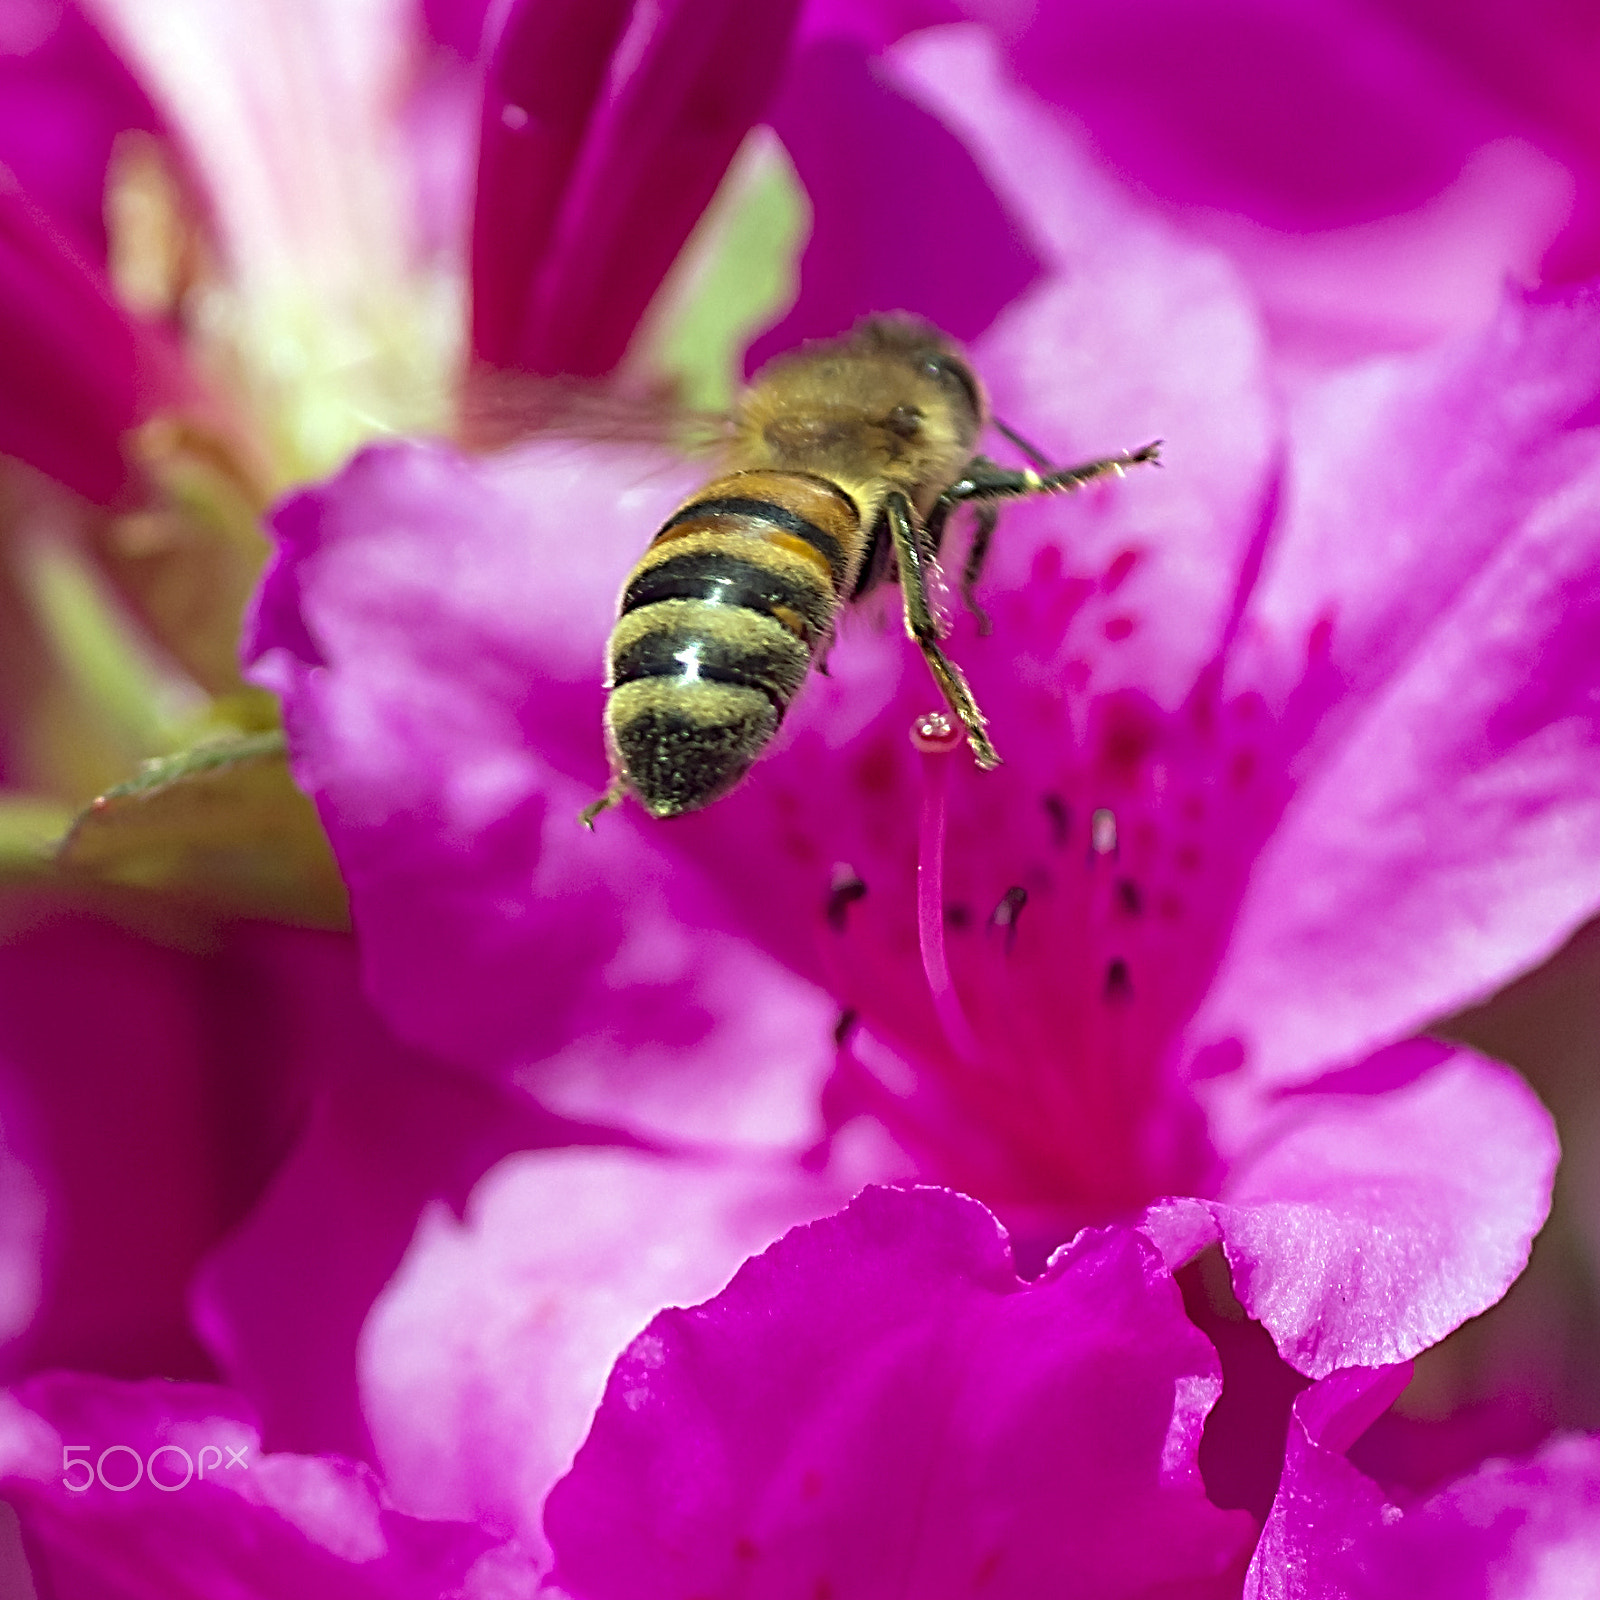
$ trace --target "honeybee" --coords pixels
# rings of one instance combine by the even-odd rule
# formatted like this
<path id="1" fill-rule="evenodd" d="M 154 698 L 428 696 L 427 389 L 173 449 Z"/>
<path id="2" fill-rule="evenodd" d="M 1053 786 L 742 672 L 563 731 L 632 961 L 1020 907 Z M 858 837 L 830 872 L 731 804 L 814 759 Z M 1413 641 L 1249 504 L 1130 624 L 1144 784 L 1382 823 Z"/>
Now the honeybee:
<path id="1" fill-rule="evenodd" d="M 982 768 L 1001 764 L 966 679 L 942 648 L 927 581 L 952 510 L 971 501 L 978 516 L 960 590 L 984 629 L 988 627 L 974 597 L 1002 500 L 1067 491 L 1157 457 L 1159 443 L 1058 471 L 1031 445 L 991 417 L 980 380 L 949 341 L 929 325 L 904 316 L 877 316 L 840 338 L 809 344 L 764 366 L 734 406 L 723 470 L 670 515 L 625 583 L 607 653 L 605 732 L 614 781 L 581 815 L 586 824 L 630 792 L 656 818 L 698 810 L 730 792 L 771 739 L 810 668 L 831 642 L 838 610 L 893 574 L 899 578 L 906 627 Z M 1033 463 L 1009 470 L 974 451 L 981 432 L 991 423 Z"/>

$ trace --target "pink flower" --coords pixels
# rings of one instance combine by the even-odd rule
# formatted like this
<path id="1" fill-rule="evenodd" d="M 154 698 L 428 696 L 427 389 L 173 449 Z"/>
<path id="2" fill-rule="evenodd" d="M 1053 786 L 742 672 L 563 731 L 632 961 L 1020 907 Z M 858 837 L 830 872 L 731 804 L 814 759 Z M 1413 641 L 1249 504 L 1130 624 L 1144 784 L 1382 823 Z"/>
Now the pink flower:
<path id="1" fill-rule="evenodd" d="M 1399 1387 L 1366 1373 L 1345 1373 L 1316 1385 L 1295 1402 L 1282 1485 L 1256 1552 L 1244 1590 L 1247 1600 L 1369 1600 L 1402 1595 L 1434 1600 L 1489 1593 L 1515 1595 L 1579 1592 L 1591 1584 L 1600 1552 L 1600 1439 L 1569 1437 L 1550 1442 L 1533 1457 L 1520 1461 L 1494 1460 L 1409 1507 L 1395 1505 L 1343 1455 Z"/>
<path id="2" fill-rule="evenodd" d="M 1146 6 L 1134 23 L 1120 8 L 1085 0 L 1033 9 L 980 3 L 866 4 L 844 0 L 808 10 L 808 46 L 778 118 L 809 187 L 815 179 L 792 125 L 817 116 L 815 86 L 864 66 L 884 45 L 916 28 L 975 17 L 999 34 L 1021 80 L 1089 138 L 1101 161 L 1187 230 L 1224 250 L 1249 280 L 1278 355 L 1288 371 L 1312 370 L 1377 351 L 1412 348 L 1490 317 L 1505 279 L 1576 284 L 1600 271 L 1600 132 L 1595 121 L 1596 45 L 1588 20 L 1547 10 L 1536 20 L 1499 0 L 1458 8 L 1405 0 L 1368 6 L 1325 0 L 1288 8 L 1246 0 Z M 863 190 L 851 220 L 860 225 L 873 196 Z M 827 331 L 809 324 L 804 299 L 793 320 L 805 332 Z M 879 101 L 888 115 L 893 87 L 880 85 Z"/>
<path id="3" fill-rule="evenodd" d="M 258 1430 L 236 1394 L 199 1385 L 129 1384 L 63 1373 L 35 1379 L 0 1398 L 0 1467 L 8 1504 L 22 1522 L 36 1589 L 54 1600 L 119 1600 L 149 1594 L 272 1598 L 368 1596 L 385 1600 L 432 1600 L 443 1593 L 478 1596 L 531 1592 L 532 1573 L 516 1550 L 499 1550 L 478 1529 L 417 1521 L 393 1513 L 369 1470 L 349 1461 L 263 1451 Z"/>
<path id="4" fill-rule="evenodd" d="M 1546 1212 L 1556 1147 L 1548 1116 L 1512 1072 L 1414 1034 L 1542 957 L 1596 906 L 1594 393 L 1600 385 L 1600 311 L 1588 293 L 1499 296 L 1504 268 L 1531 269 L 1559 231 L 1562 170 L 1525 124 L 1439 91 L 1417 47 L 1327 51 L 1328 81 L 1366 62 L 1411 145 L 1400 163 L 1364 144 L 1250 207 L 1275 153 L 1261 139 L 1218 137 L 1189 170 L 1147 123 L 1152 104 L 1207 120 L 1176 52 L 1121 107 L 1072 76 L 1067 26 L 926 32 L 870 56 L 901 24 L 827 9 L 765 8 L 516 5 L 487 65 L 470 274 L 478 361 L 570 375 L 610 371 L 767 96 L 816 212 L 798 303 L 766 347 L 900 304 L 968 338 L 1002 415 L 1065 459 L 1165 436 L 1166 473 L 1008 515 L 986 591 L 996 631 L 953 635 L 1009 764 L 988 776 L 907 742 L 933 691 L 885 606 L 864 608 L 750 782 L 710 812 L 663 827 L 624 811 L 587 838 L 572 819 L 604 781 L 596 666 L 619 579 L 692 476 L 648 452 L 544 442 L 483 462 L 434 444 L 378 448 L 283 506 L 248 645 L 257 681 L 282 695 L 292 754 L 347 876 L 374 1020 L 351 994 L 338 945 L 266 940 L 317 1085 L 305 1134 L 224 1243 L 205 1225 L 163 1264 L 162 1327 L 189 1272 L 203 1348 L 261 1415 L 266 1448 L 373 1456 L 383 1484 L 328 1458 L 278 1468 L 313 1507 L 157 1500 L 164 1580 L 207 1585 L 205 1562 L 268 1545 L 262 1592 L 317 1580 L 390 1592 L 528 1590 L 547 1566 L 574 1596 L 654 1592 L 667 1565 L 688 1585 L 876 1590 L 875 1565 L 1022 1594 L 1089 1573 L 1097 1593 L 1237 1593 L 1255 1530 L 1201 1478 L 1204 1431 L 1227 1410 L 1214 1349 L 1182 1313 L 1172 1271 L 1220 1242 L 1242 1306 L 1276 1341 L 1277 1420 L 1309 1377 L 1298 1428 L 1327 1394 L 1371 1420 L 1416 1355 L 1505 1292 Z M 115 30 L 173 104 L 199 107 L 188 155 L 210 186 L 247 368 L 310 311 L 288 392 L 255 392 L 285 482 L 339 461 L 371 425 L 366 403 L 447 368 L 462 327 L 413 314 L 459 270 L 472 72 L 437 54 L 402 127 L 378 113 L 403 73 L 402 30 L 376 6 L 292 66 L 319 114 L 253 142 L 241 114 L 275 31 L 269 7 L 240 12 L 241 52 L 191 50 L 217 16 L 121 3 Z M 51 294 L 110 309 L 109 362 L 79 338 L 84 394 L 109 393 L 80 453 L 55 406 L 29 459 L 102 500 L 122 495 L 121 437 L 180 392 L 147 380 L 182 340 L 121 315 L 82 230 L 73 252 L 16 249 Z M 233 1398 L 157 1402 L 70 1378 L 22 1392 L 6 1468 L 53 1583 L 125 1548 L 139 1528 L 54 1481 L 56 1429 L 85 1394 L 154 1449 L 180 1414 L 246 1416 Z M 1254 31 L 1252 86 L 1350 31 L 1334 11 Z M 53 1206 L 26 1158 L 2 1171 L 19 1204 L 5 1269 L 24 1290 Z M 1296 1445 L 1255 1573 L 1292 1569 L 1307 1490 Z M 661 1305 L 705 1299 L 752 1252 L 810 1218 L 696 1312 L 666 1312 L 627 1350 L 576 1458 L 614 1354 Z M 1431 249 L 1427 290 L 1372 298 L 1419 239 Z M 946 1190 L 874 1192 L 830 1218 L 864 1179 L 915 1176 Z M 1528 1493 L 1559 1510 L 1572 1483 L 1532 1467 Z M 1140 182 L 1138 196 L 1095 156 L 1075 114 Z M 1269 1436 L 1268 1469 L 1243 1502 L 1263 1511 L 1283 1455 Z M 1332 1514 L 1354 1528 L 1372 1507 L 1359 1487 Z M 1509 192 L 1520 199 L 1500 232 L 1474 227 Z M 84 320 L 41 324 L 69 355 Z M 1026 1283 L 979 1205 L 1009 1225 Z M 862 183 L 870 151 L 905 181 Z"/>
<path id="5" fill-rule="evenodd" d="M 954 1185 L 998 1206 L 1034 1266 L 1082 1220 L 1139 1219 L 1173 1266 L 1220 1239 L 1241 1301 L 1304 1375 L 1401 1364 L 1501 1296 L 1545 1214 L 1555 1150 L 1548 1119 L 1516 1077 L 1468 1053 L 1400 1040 L 1542 956 L 1594 907 L 1592 713 L 1593 443 L 1585 413 L 1600 373 L 1600 320 L 1589 296 L 1510 298 L 1487 330 L 1321 382 L 1280 410 L 1253 304 L 1226 266 L 1120 192 L 974 36 L 913 40 L 884 65 L 952 130 L 1036 243 L 1043 275 L 974 347 L 1003 416 L 1068 459 L 1164 433 L 1166 473 L 1008 516 L 988 591 L 994 635 L 954 637 L 1008 764 L 990 776 L 914 752 L 906 732 L 934 694 L 911 650 L 869 612 L 797 704 L 782 741 L 735 796 L 665 826 L 625 810 L 586 837 L 572 818 L 605 781 L 595 667 L 622 572 L 689 483 L 644 453 L 544 443 L 483 463 L 431 446 L 375 451 L 277 514 L 280 555 L 260 595 L 251 647 L 259 679 L 283 696 L 299 777 L 316 799 L 348 880 L 373 1000 L 403 1036 L 578 1116 L 692 1150 L 718 1140 Z M 606 1344 L 547 1316 L 588 1258 L 688 1229 L 726 1260 L 730 1197 L 693 1219 L 661 1195 L 708 1184 L 703 1160 L 575 1155 L 498 1173 L 465 1225 L 431 1224 L 364 1334 L 363 1386 L 381 1460 L 402 1503 L 539 1538 L 534 1506 L 576 1439 L 550 1401 Z M 611 1221 L 589 1199 L 606 1182 L 652 1198 Z M 942 851 L 943 901 L 918 915 L 922 883 Z M 853 1016 L 837 1061 L 827 1035 L 841 1006 Z"/>

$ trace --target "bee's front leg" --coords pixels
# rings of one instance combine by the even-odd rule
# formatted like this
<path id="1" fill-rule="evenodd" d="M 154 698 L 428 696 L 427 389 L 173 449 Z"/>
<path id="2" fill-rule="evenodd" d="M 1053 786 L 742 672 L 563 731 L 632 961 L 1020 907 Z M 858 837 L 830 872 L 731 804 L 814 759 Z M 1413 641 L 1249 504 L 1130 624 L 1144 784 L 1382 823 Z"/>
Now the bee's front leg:
<path id="1" fill-rule="evenodd" d="M 965 727 L 968 741 L 979 765 L 988 770 L 1002 763 L 986 732 L 986 722 L 959 668 L 946 656 L 939 642 L 939 633 L 926 588 L 926 557 L 910 503 L 902 493 L 894 492 L 886 499 L 884 511 L 898 567 L 907 631 L 921 651 L 947 703 Z"/>

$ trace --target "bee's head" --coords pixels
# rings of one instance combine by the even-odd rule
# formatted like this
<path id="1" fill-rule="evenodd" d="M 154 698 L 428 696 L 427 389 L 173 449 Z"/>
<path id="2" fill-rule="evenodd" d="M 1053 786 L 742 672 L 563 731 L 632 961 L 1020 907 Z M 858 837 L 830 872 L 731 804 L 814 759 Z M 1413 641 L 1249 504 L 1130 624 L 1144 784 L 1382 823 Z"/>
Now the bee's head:
<path id="1" fill-rule="evenodd" d="M 854 329 L 850 342 L 863 351 L 895 358 L 916 370 L 921 377 L 933 379 L 947 400 L 970 426 L 971 435 L 976 436 L 988 414 L 982 386 L 968 363 L 939 330 L 921 319 L 899 313 L 867 318 Z"/>

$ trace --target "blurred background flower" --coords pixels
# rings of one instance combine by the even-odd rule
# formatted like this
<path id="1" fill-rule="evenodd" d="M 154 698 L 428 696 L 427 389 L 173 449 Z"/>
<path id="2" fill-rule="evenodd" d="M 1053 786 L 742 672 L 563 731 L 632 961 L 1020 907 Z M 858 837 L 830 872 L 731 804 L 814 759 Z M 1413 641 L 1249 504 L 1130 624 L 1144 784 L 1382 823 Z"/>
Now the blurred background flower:
<path id="1" fill-rule="evenodd" d="M 1503 282 L 1579 284 L 1599 269 L 1593 34 L 1555 10 L 1531 27 L 1507 8 L 1174 6 L 1130 20 L 1107 7 L 610 5 L 156 4 L 0 0 L 0 775 L 3 1332 L 9 1369 L 227 1380 L 239 1395 L 195 1399 L 277 1452 L 335 1453 L 383 1467 L 388 1486 L 331 1492 L 308 1464 L 323 1582 L 397 1593 L 531 1583 L 543 1491 L 568 1465 L 614 1355 L 662 1304 L 702 1299 L 790 1224 L 837 1209 L 864 1177 L 923 1173 L 1002 1206 L 1031 1271 L 1079 1219 L 1125 1217 L 1168 1191 L 1209 1199 L 1149 1223 L 1175 1263 L 1220 1233 L 1240 1267 L 1304 1245 L 1284 1226 L 1243 1244 L 1240 1219 L 1300 1201 L 1326 1113 L 1333 1215 L 1364 1149 L 1339 1098 L 1275 1090 L 1439 1018 L 1542 959 L 1595 908 L 1586 872 L 1591 381 L 1584 296 L 1506 302 Z M 1006 415 L 1065 455 L 1169 436 L 1169 478 L 1008 520 L 993 641 L 961 641 L 986 697 L 1016 719 L 1002 801 L 954 778 L 944 830 L 953 987 L 984 1042 L 974 1063 L 928 993 L 915 907 L 916 815 L 931 777 L 902 734 L 927 692 L 869 625 L 847 641 L 788 750 L 715 814 L 660 838 L 623 817 L 586 842 L 568 818 L 601 778 L 594 666 L 611 591 L 679 484 L 650 452 L 552 444 L 480 465 L 429 448 L 360 458 L 330 489 L 277 513 L 282 554 L 252 623 L 316 817 L 291 783 L 274 700 L 239 674 L 240 617 L 265 561 L 264 509 L 389 433 L 501 432 L 532 378 L 598 378 L 716 406 L 763 355 L 893 306 L 974 342 Z M 1403 1499 L 1564 1426 L 1595 1427 L 1591 1199 L 1592 940 L 1455 1028 L 1491 1055 L 1542 1067 L 1571 1151 L 1555 1225 L 1507 1307 L 1428 1354 L 1398 1414 L 1385 1377 L 1353 1433 L 1305 1423 Z M 1426 1100 L 1428 1060 L 1337 1092 L 1421 1108 L 1389 1132 L 1388 1192 L 1474 1174 L 1432 1198 L 1447 1229 L 1476 1198 L 1495 1241 L 1462 1244 L 1470 1285 L 1391 1310 L 1378 1363 L 1417 1353 L 1501 1292 L 1542 1213 L 1549 1139 L 1522 1089 L 1465 1056 L 1455 1098 Z M 1270 1283 L 1230 1282 L 1212 1255 L 1184 1275 L 1190 1310 L 1223 1354 L 1173 1416 L 1216 1501 L 1290 1528 L 1272 1500 L 1298 1388 L 1250 1310 L 1310 1374 L 1328 1306 L 1272 1314 Z M 114 1592 L 130 1527 L 49 1482 L 75 1417 L 175 1439 L 180 1409 L 86 1377 L 19 1390 L 4 1447 L 38 1565 L 59 1595 Z M 1194 832 L 1219 872 L 1200 931 L 1128 945 L 1128 896 L 1157 911 L 1166 881 L 1138 822 L 1183 829 L 1184 782 L 1223 803 Z M 1227 787 L 1252 699 L 1282 734 L 1319 694 L 1319 757 L 1269 758 L 1247 819 Z M 372 1535 L 374 1494 L 482 1528 L 412 1567 L 408 1532 Z M 1524 1164 L 1489 1177 L 1450 1148 L 1478 1116 Z M 141 1548 L 171 1586 L 212 1584 L 158 1528 Z M 1347 538 L 1352 563 L 1329 657 L 1318 611 Z M 1219 636 L 1250 669 L 1190 694 Z M 298 1544 L 258 1590 L 308 1592 Z M 208 1500 L 221 1551 L 259 1535 Z M 1209 1138 L 1178 1071 L 1200 1067 Z M 1053 771 L 1023 690 L 1050 713 Z M 1352 796 L 1366 831 L 1331 849 Z M 1053 851 L 1087 863 L 1070 888 Z"/>

